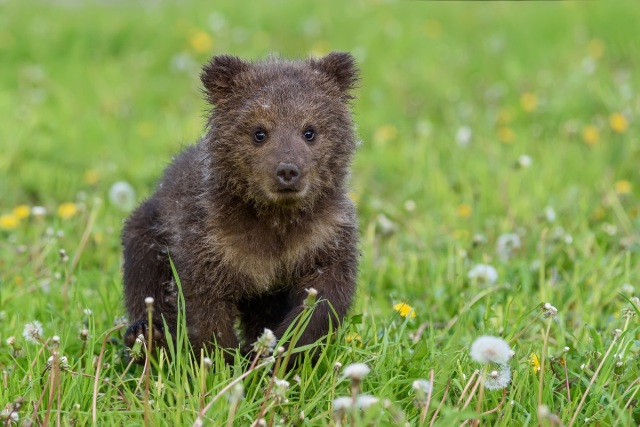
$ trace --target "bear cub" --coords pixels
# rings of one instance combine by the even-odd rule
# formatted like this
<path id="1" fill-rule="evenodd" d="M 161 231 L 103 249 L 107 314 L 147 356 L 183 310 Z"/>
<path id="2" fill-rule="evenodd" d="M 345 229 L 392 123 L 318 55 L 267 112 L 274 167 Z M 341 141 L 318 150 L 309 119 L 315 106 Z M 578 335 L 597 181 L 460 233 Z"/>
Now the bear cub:
<path id="1" fill-rule="evenodd" d="M 130 322 L 124 341 L 130 348 L 139 334 L 148 335 L 145 297 L 154 297 L 153 324 L 154 342 L 161 346 L 165 343 L 164 323 L 175 334 L 178 306 L 178 291 L 169 262 L 173 261 L 182 285 L 189 341 L 198 355 L 201 348 L 247 349 L 267 327 L 280 339 L 301 310 L 309 287 L 317 289 L 319 302 L 297 345 L 311 344 L 328 333 L 330 325 L 337 326 L 350 307 L 355 293 L 358 254 L 356 209 L 347 194 L 347 180 L 356 142 L 350 106 L 351 92 L 359 76 L 354 59 L 349 53 L 333 52 L 322 58 L 292 61 L 274 58 L 251 63 L 229 55 L 214 56 L 203 68 L 201 75 L 205 95 L 212 108 L 203 138 L 179 154 L 167 168 L 154 194 L 133 211 L 125 224 L 122 236 L 124 251 L 124 299 Z"/>

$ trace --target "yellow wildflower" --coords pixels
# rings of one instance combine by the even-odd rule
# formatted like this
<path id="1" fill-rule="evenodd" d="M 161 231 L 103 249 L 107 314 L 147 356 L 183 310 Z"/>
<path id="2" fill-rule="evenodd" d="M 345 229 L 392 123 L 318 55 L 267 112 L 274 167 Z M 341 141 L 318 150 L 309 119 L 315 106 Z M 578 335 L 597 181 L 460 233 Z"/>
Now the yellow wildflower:
<path id="1" fill-rule="evenodd" d="M 625 180 L 619 180 L 614 183 L 615 191 L 618 194 L 627 194 L 631 193 L 632 189 L 632 185 L 629 181 Z"/>
<path id="2" fill-rule="evenodd" d="M 58 208 L 57 212 L 59 217 L 66 220 L 72 217 L 76 214 L 78 210 L 76 204 L 69 202 L 65 203 L 62 203 Z"/>
<path id="3" fill-rule="evenodd" d="M 98 182 L 99 178 L 99 175 L 97 171 L 92 169 L 90 169 L 84 172 L 83 178 L 84 182 L 88 185 L 94 185 Z"/>
<path id="4" fill-rule="evenodd" d="M 617 133 L 622 133 L 626 131 L 628 127 L 628 122 L 626 118 L 623 114 L 619 113 L 613 113 L 609 118 L 609 123 L 612 130 Z"/>
<path id="5" fill-rule="evenodd" d="M 195 30 L 192 34 L 189 40 L 191 46 L 196 52 L 203 53 L 208 53 L 212 51 L 213 45 L 213 40 L 211 36 L 205 32 L 201 30 Z"/>
<path id="6" fill-rule="evenodd" d="M 530 92 L 526 92 L 521 95 L 520 100 L 520 104 L 523 110 L 527 112 L 532 112 L 536 110 L 538 105 L 538 101 L 536 95 Z"/>
<path id="7" fill-rule="evenodd" d="M 457 212 L 458 216 L 465 219 L 469 218 L 472 214 L 472 208 L 470 205 L 466 204 L 460 204 L 457 208 Z"/>
<path id="8" fill-rule="evenodd" d="M 358 344 L 356 344 L 357 347 L 361 347 L 362 345 L 362 340 L 361 336 L 354 332 L 353 332 L 348 335 L 347 335 L 345 339 L 347 343 L 352 343 L 350 342 L 354 341 Z"/>
<path id="9" fill-rule="evenodd" d="M 376 130 L 374 136 L 374 141 L 379 144 L 383 144 L 390 140 L 393 140 L 397 135 L 397 129 L 395 126 L 388 124 L 380 126 Z"/>
<path id="10" fill-rule="evenodd" d="M 540 361 L 538 357 L 535 353 L 531 353 L 529 360 L 529 363 L 532 365 L 534 373 L 536 373 L 540 371 L 541 367 Z"/>
<path id="11" fill-rule="evenodd" d="M 15 276 L 14 281 L 16 285 L 22 285 L 24 281 L 23 277 L 19 275 L 17 276 Z"/>
<path id="12" fill-rule="evenodd" d="M 597 143 L 599 139 L 599 132 L 598 130 L 595 126 L 591 125 L 587 125 L 583 130 L 582 135 L 584 142 L 588 145 L 593 145 Z"/>
<path id="13" fill-rule="evenodd" d="M 399 313 L 401 317 L 405 317 L 409 316 L 411 318 L 415 318 L 416 316 L 415 310 L 411 306 L 407 304 L 402 302 L 403 303 L 398 303 L 393 306 L 394 310 L 395 310 Z"/>
<path id="14" fill-rule="evenodd" d="M 16 215 L 12 214 L 7 214 L 0 216 L 0 229 L 2 229 L 7 230 L 16 228 L 19 224 L 20 220 Z"/>
<path id="15" fill-rule="evenodd" d="M 498 137 L 499 141 L 505 144 L 510 144 L 515 138 L 515 133 L 511 128 L 505 127 L 503 127 L 498 130 Z"/>
<path id="16" fill-rule="evenodd" d="M 598 59 L 602 57 L 605 51 L 605 44 L 599 39 L 593 39 L 589 41 L 588 46 L 589 55 L 594 59 Z"/>
<path id="17" fill-rule="evenodd" d="M 20 205 L 16 207 L 15 207 L 12 212 L 14 216 L 18 218 L 20 220 L 24 219 L 30 216 L 31 210 L 29 206 L 27 205 Z"/>

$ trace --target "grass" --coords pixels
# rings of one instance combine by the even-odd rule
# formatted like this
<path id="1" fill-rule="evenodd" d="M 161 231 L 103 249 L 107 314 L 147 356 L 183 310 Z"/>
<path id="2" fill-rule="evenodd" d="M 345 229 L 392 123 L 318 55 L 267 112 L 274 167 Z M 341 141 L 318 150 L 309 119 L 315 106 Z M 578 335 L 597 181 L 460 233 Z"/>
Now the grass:
<path id="1" fill-rule="evenodd" d="M 31 425 L 190 425 L 200 417 L 204 424 L 246 426 L 263 416 L 268 425 L 337 425 L 335 398 L 353 395 L 353 384 L 340 373 L 350 363 L 365 363 L 372 370 L 358 386 L 359 392 L 377 397 L 380 402 L 365 410 L 346 410 L 341 425 L 639 425 L 640 329 L 636 296 L 640 295 L 640 125 L 640 40 L 637 30 L 640 6 L 634 2 L 470 3 L 271 2 L 268 7 L 238 7 L 234 2 L 198 3 L 57 3 L 8 1 L 0 3 L 0 277 L 0 403 L 9 417 Z M 108 198 L 109 189 L 117 180 L 131 183 L 140 201 L 149 194 L 169 158 L 201 135 L 205 106 L 199 93 L 198 68 L 212 53 L 231 53 L 254 59 L 275 51 L 291 57 L 335 50 L 353 51 L 363 70 L 355 111 L 362 143 L 353 166 L 352 192 L 359 205 L 362 254 L 357 302 L 345 324 L 322 346 L 320 360 L 284 374 L 272 364 L 248 370 L 251 362 L 238 357 L 233 367 L 224 364 L 219 354 L 211 354 L 212 368 L 187 356 L 181 336 L 173 358 L 156 360 L 151 369 L 128 367 L 116 319 L 122 315 L 119 232 L 126 213 Z M 514 353 L 507 365 L 512 377 L 505 389 L 487 390 L 482 380 L 498 366 L 480 364 L 470 357 L 471 342 L 485 334 L 506 339 Z M 478 263 L 495 267 L 498 279 L 492 283 L 467 277 Z M 41 321 L 43 334 L 35 344 L 22 337 L 25 323 Z M 422 395 L 411 387 L 415 380 L 432 378 L 432 393 Z M 393 306 L 404 301 L 416 314 L 402 317 Z M 557 316 L 545 317 L 544 302 L 557 307 Z M 44 216 L 32 215 L 34 205 L 46 208 Z M 275 387 L 273 374 L 290 382 Z"/>

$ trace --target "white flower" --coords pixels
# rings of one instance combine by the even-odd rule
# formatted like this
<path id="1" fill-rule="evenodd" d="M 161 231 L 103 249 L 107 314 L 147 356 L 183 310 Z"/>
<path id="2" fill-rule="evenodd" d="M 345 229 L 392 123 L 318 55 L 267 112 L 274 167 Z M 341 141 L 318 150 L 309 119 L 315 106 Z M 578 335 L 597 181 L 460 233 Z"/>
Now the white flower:
<path id="1" fill-rule="evenodd" d="M 498 237 L 496 247 L 496 251 L 500 259 L 505 262 L 511 257 L 513 253 L 521 247 L 521 242 L 520 238 L 517 234 L 511 233 L 507 233 L 509 234 L 504 234 Z"/>
<path id="2" fill-rule="evenodd" d="M 39 343 L 42 336 L 44 332 L 41 322 L 37 321 L 32 321 L 34 322 L 27 323 L 24 328 L 23 332 L 23 336 L 27 342 L 31 342 L 36 344 Z"/>
<path id="3" fill-rule="evenodd" d="M 93 314 L 92 310 L 90 308 L 87 308 L 83 309 L 84 316 L 85 314 L 87 317 L 91 317 Z"/>
<path id="4" fill-rule="evenodd" d="M 492 284 L 496 282 L 498 278 L 498 275 L 496 270 L 493 266 L 485 264 L 476 264 L 468 273 L 468 278 L 471 280 L 476 280 L 483 283 Z"/>
<path id="5" fill-rule="evenodd" d="M 132 209 L 135 205 L 136 197 L 135 191 L 132 186 L 128 183 L 123 181 L 119 181 L 112 185 L 109 191 L 109 198 L 112 203 L 122 211 L 128 211 Z"/>
<path id="6" fill-rule="evenodd" d="M 426 403 L 427 397 L 431 392 L 433 387 L 431 382 L 427 380 L 423 379 L 418 379 L 413 382 L 412 385 L 415 395 L 417 401 L 421 403 Z"/>
<path id="7" fill-rule="evenodd" d="M 492 390 L 503 389 L 510 383 L 511 379 L 511 371 L 509 366 L 505 364 L 501 365 L 499 370 L 495 370 L 490 372 L 485 379 L 484 385 L 486 389 Z"/>
<path id="8" fill-rule="evenodd" d="M 265 328 L 263 333 L 253 345 L 253 348 L 256 353 L 267 354 L 271 354 L 274 348 L 277 343 L 276 337 L 270 329 Z"/>
<path id="9" fill-rule="evenodd" d="M 366 364 L 362 363 L 354 363 L 346 366 L 343 371 L 343 376 L 352 380 L 360 382 L 364 379 L 370 371 L 370 368 Z"/>
<path id="10" fill-rule="evenodd" d="M 356 406 L 361 409 L 365 410 L 369 408 L 371 406 L 379 402 L 379 400 L 377 397 L 369 395 L 359 395 L 357 398 L 356 402 Z"/>
<path id="11" fill-rule="evenodd" d="M 468 145 L 471 141 L 472 137 L 472 133 L 471 129 L 467 126 L 463 126 L 459 128 L 458 128 L 455 136 L 456 142 L 459 146 L 464 147 Z"/>
<path id="12" fill-rule="evenodd" d="M 547 302 L 548 303 L 544 303 L 542 308 L 544 317 L 547 318 L 552 317 L 556 317 L 558 314 L 558 309 L 549 303 Z"/>
<path id="13" fill-rule="evenodd" d="M 555 221 L 556 219 L 556 213 L 553 207 L 551 206 L 546 206 L 544 210 L 544 214 L 547 221 L 551 223 Z"/>
<path id="14" fill-rule="evenodd" d="M 530 156 L 526 155 L 521 155 L 520 157 L 519 155 L 517 162 L 517 166 L 523 169 L 530 167 L 532 163 L 532 160 Z"/>
<path id="15" fill-rule="evenodd" d="M 333 400 L 333 412 L 337 414 L 342 414 L 347 410 L 351 408 L 353 404 L 353 399 L 350 397 L 339 397 Z"/>
<path id="16" fill-rule="evenodd" d="M 31 215 L 33 215 L 35 217 L 41 217 L 46 215 L 47 213 L 47 209 L 42 206 L 33 206 L 31 209 Z"/>
<path id="17" fill-rule="evenodd" d="M 511 356 L 511 350 L 509 344 L 502 339 L 494 336 L 481 336 L 474 341 L 471 346 L 470 353 L 473 360 L 480 363 L 487 363 L 489 362 L 501 364 L 506 364 L 509 360 Z"/>

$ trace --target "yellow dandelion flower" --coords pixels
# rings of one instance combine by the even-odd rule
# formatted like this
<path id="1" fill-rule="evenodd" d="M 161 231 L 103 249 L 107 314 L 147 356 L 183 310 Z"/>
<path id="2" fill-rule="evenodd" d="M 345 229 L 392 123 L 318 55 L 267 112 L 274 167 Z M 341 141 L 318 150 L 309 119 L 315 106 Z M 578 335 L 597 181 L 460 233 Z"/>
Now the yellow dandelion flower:
<path id="1" fill-rule="evenodd" d="M 515 133 L 511 128 L 505 127 L 503 127 L 498 130 L 498 138 L 501 143 L 508 144 L 512 143 L 515 138 Z"/>
<path id="2" fill-rule="evenodd" d="M 98 181 L 99 179 L 99 175 L 97 171 L 92 169 L 88 169 L 90 170 L 86 170 L 83 176 L 83 180 L 86 184 L 91 186 L 95 185 Z"/>
<path id="3" fill-rule="evenodd" d="M 588 145 L 594 145 L 598 142 L 599 138 L 599 132 L 598 130 L 595 126 L 591 125 L 587 125 L 583 130 L 582 135 L 584 142 Z"/>
<path id="4" fill-rule="evenodd" d="M 76 204 L 69 202 L 65 203 L 62 203 L 58 208 L 57 212 L 59 217 L 65 220 L 70 218 L 77 214 L 78 209 L 76 205 Z"/>
<path id="5" fill-rule="evenodd" d="M 104 238 L 103 233 L 99 231 L 94 233 L 93 234 L 93 239 L 96 244 L 99 245 L 103 242 Z"/>
<path id="6" fill-rule="evenodd" d="M 529 358 L 529 362 L 532 366 L 534 373 L 536 373 L 540 371 L 541 367 L 540 361 L 538 357 L 535 353 L 531 353 L 530 357 Z"/>
<path id="7" fill-rule="evenodd" d="M 631 193 L 632 189 L 632 185 L 629 181 L 625 180 L 619 180 L 614 183 L 615 191 L 618 194 L 627 194 Z"/>
<path id="8" fill-rule="evenodd" d="M 22 276 L 19 275 L 14 278 L 14 281 L 16 285 L 20 285 L 23 284 L 24 280 Z"/>
<path id="9" fill-rule="evenodd" d="M 609 118 L 609 123 L 612 130 L 617 133 L 622 133 L 626 131 L 628 127 L 628 122 L 626 118 L 623 114 L 619 113 L 613 113 Z"/>
<path id="10" fill-rule="evenodd" d="M 20 222 L 20 220 L 16 215 L 12 214 L 6 214 L 0 216 L 0 229 L 8 230 L 17 228 Z"/>
<path id="11" fill-rule="evenodd" d="M 460 204 L 457 208 L 457 212 L 458 216 L 465 219 L 469 218 L 472 214 L 472 208 L 470 205 L 466 204 Z"/>
<path id="12" fill-rule="evenodd" d="M 31 208 L 27 205 L 19 205 L 12 210 L 12 214 L 18 218 L 20 220 L 24 219 L 30 216 L 31 210 Z"/>
<path id="13" fill-rule="evenodd" d="M 593 39 L 589 41 L 588 46 L 588 50 L 589 54 L 593 59 L 597 59 L 601 58 L 604 54 L 605 50 L 605 45 L 603 41 L 599 39 Z"/>
<path id="14" fill-rule="evenodd" d="M 383 144 L 389 141 L 394 139 L 397 135 L 397 128 L 390 124 L 386 124 L 377 128 L 374 135 L 374 141 L 378 144 Z"/>
<path id="15" fill-rule="evenodd" d="M 208 53 L 212 51 L 213 45 L 213 38 L 207 33 L 201 30 L 195 30 L 192 34 L 189 40 L 190 45 L 196 52 L 201 53 Z"/>
<path id="16" fill-rule="evenodd" d="M 362 347 L 362 340 L 361 336 L 354 332 L 353 332 L 348 335 L 347 335 L 345 339 L 347 343 L 352 343 L 350 342 L 354 341 L 358 344 L 355 345 L 358 347 Z"/>
<path id="17" fill-rule="evenodd" d="M 536 110 L 538 105 L 538 100 L 536 95 L 530 92 L 526 92 L 521 95 L 520 100 L 520 104 L 523 110 L 527 112 L 532 112 Z"/>
<path id="18" fill-rule="evenodd" d="M 393 307 L 400 315 L 401 317 L 405 317 L 409 316 L 411 318 L 415 318 L 416 316 L 415 310 L 409 305 L 405 303 L 398 303 L 393 306 Z"/>

